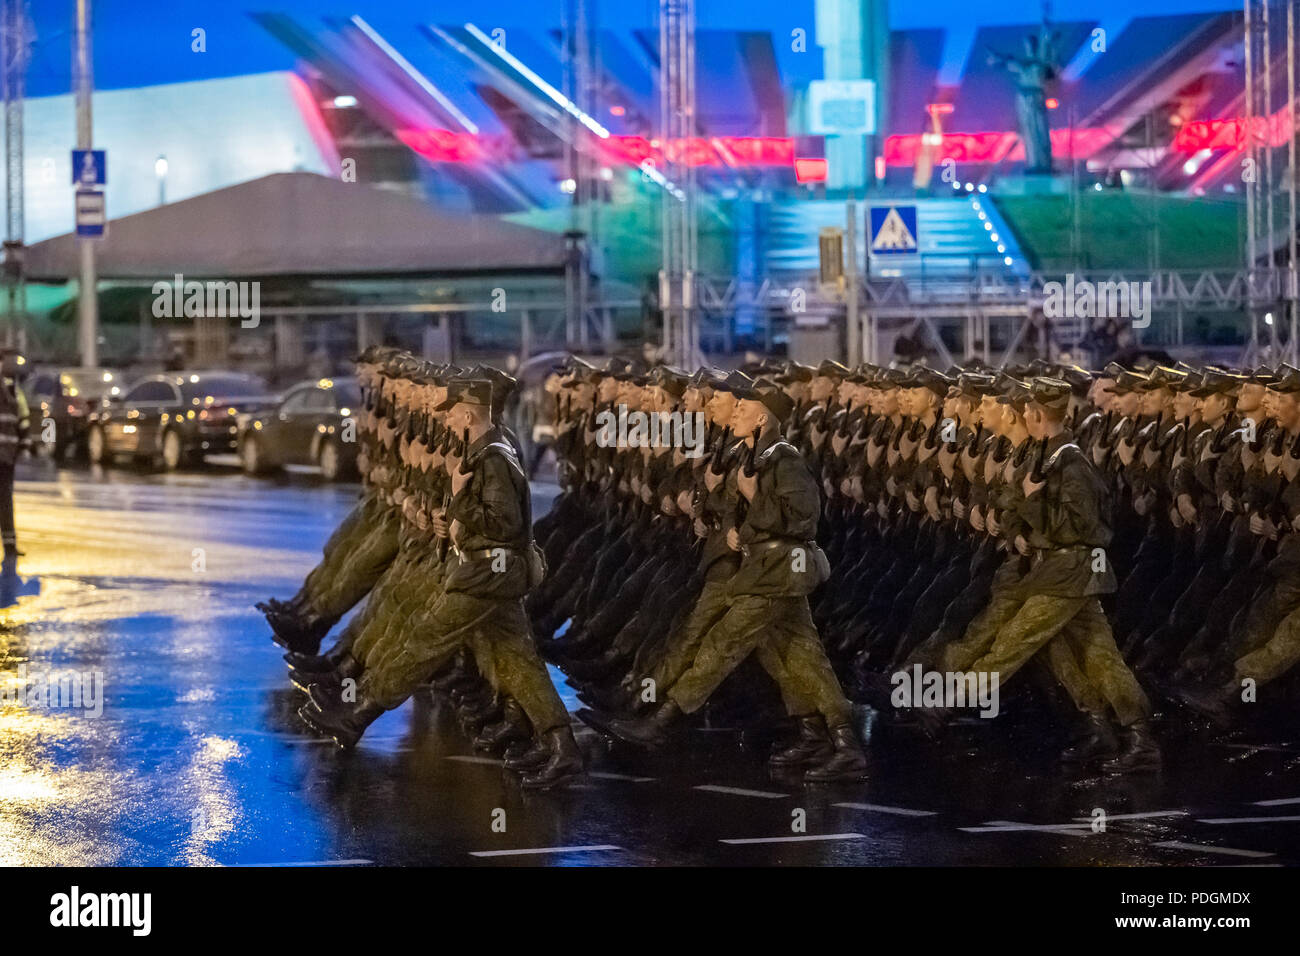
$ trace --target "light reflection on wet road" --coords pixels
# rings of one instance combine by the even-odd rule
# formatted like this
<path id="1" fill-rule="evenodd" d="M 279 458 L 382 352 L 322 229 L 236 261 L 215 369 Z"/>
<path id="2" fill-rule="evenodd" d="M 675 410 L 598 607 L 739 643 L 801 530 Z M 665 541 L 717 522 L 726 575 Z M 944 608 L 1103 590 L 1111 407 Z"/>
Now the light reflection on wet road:
<path id="1" fill-rule="evenodd" d="M 866 785 L 817 791 L 766 778 L 758 745 L 730 732 L 695 731 L 683 749 L 660 759 L 606 753 L 589 732 L 579 738 L 593 756 L 591 779 L 563 792 L 525 795 L 494 763 L 476 756 L 433 701 L 422 696 L 374 725 L 357 752 L 345 755 L 302 731 L 294 712 L 299 702 L 253 601 L 291 594 L 317 559 L 320 545 L 355 501 L 356 487 L 331 487 L 299 474 L 277 482 L 248 479 L 228 469 L 163 477 L 22 465 L 18 487 L 19 577 L 0 586 L 0 678 L 10 697 L 0 704 L 0 864 L 238 864 L 343 862 L 492 864 L 711 863 L 1300 863 L 1300 746 L 1273 741 L 1266 750 L 1197 736 L 1175 747 L 1165 777 L 1124 782 L 1063 783 L 1047 761 L 1024 758 L 1015 743 L 977 728 L 937 749 L 904 729 L 882 728 L 869 741 L 874 777 Z M 11 700 L 24 675 L 70 670 L 104 680 L 103 716 Z M 1206 824 L 1200 819 L 1287 816 L 1276 823 Z M 1099 806 L 1112 818 L 1104 834 L 1082 823 Z M 806 810 L 806 833 L 791 831 L 794 810 Z M 506 810 L 506 833 L 490 829 L 496 808 Z M 538 514 L 554 490 L 538 486 Z M 1297 801 L 1258 807 L 1255 800 Z"/>

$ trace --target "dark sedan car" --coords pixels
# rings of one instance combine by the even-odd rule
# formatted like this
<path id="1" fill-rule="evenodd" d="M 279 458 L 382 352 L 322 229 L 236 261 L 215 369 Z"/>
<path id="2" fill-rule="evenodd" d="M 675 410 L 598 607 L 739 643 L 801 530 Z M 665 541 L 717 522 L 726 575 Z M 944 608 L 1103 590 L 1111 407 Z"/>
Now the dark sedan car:
<path id="1" fill-rule="evenodd" d="M 272 402 L 263 382 L 254 376 L 231 372 L 196 372 L 159 374 L 135 383 L 120 400 L 107 399 L 91 417 L 87 440 L 90 461 L 105 464 L 120 454 L 161 465 L 168 470 L 200 462 L 205 455 L 234 452 L 237 447 L 237 417 L 242 413 L 261 410 Z"/>
<path id="2" fill-rule="evenodd" d="M 356 419 L 361 399 L 357 381 L 351 378 L 326 379 L 297 384 L 287 391 L 278 406 L 261 413 L 239 416 L 239 454 L 244 471 L 249 474 L 260 474 L 287 465 L 317 465 L 326 480 L 335 481 L 355 475 L 358 445 L 355 437 Z"/>
<path id="3" fill-rule="evenodd" d="M 46 368 L 35 371 L 23 386 L 31 408 L 34 435 L 44 439 L 46 420 L 53 424 L 52 454 L 55 461 L 61 461 L 68 451 L 83 452 L 90 417 L 104 398 L 119 397 L 125 388 L 125 382 L 120 372 L 99 368 Z"/>

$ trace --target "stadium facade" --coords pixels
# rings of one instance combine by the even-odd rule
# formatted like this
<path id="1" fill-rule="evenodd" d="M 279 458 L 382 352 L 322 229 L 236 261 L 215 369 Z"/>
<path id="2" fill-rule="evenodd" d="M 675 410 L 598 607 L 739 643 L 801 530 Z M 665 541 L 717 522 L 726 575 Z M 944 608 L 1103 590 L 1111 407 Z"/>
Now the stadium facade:
<path id="1" fill-rule="evenodd" d="M 856 198 L 856 254 L 868 280 L 893 281 L 898 315 L 928 307 L 932 337 L 950 353 L 1008 345 L 1025 330 L 993 323 L 974 344 L 968 322 L 943 322 L 946 287 L 956 317 L 969 284 L 994 282 L 1014 296 L 1043 268 L 1232 270 L 1244 263 L 1241 160 L 1251 131 L 1281 155 L 1273 188 L 1283 179 L 1288 141 L 1285 39 L 1278 34 L 1268 58 L 1277 77 L 1267 114 L 1245 121 L 1240 11 L 1135 18 L 1113 35 L 1092 21 L 986 27 L 976 30 L 956 72 L 946 69 L 952 39 L 941 29 L 887 31 L 872 4 L 820 3 L 814 36 L 709 29 L 696 32 L 697 136 L 669 143 L 659 139 L 657 35 L 590 29 L 581 70 L 563 33 L 462 24 L 421 27 L 422 45 L 401 50 L 362 18 L 305 23 L 277 13 L 254 14 L 255 21 L 299 58 L 293 71 L 95 93 L 95 139 L 109 154 L 108 210 L 117 219 L 280 172 L 312 172 L 396 194 L 448 215 L 489 215 L 548 232 L 589 270 L 607 328 L 637 334 L 653 323 L 659 202 L 671 201 L 674 186 L 660 170 L 689 167 L 698 183 L 703 312 L 712 313 L 710 349 L 768 346 L 800 325 L 816 328 L 837 306 L 818 286 L 820 308 L 795 321 L 788 298 L 793 285 L 815 282 L 822 229 L 845 225 L 845 199 Z M 71 96 L 30 99 L 27 110 L 27 242 L 32 246 L 73 228 L 68 143 L 73 126 Z M 993 54 L 1023 56 L 1028 36 L 1051 46 L 1049 113 L 1053 174 L 1028 176 L 1018 127 L 1016 78 Z M 1175 347 L 1189 336 L 1241 340 L 1244 298 L 1224 289 L 1166 310 L 1147 337 Z M 913 256 L 872 256 L 871 206 L 904 203 L 916 210 Z M 33 299 L 38 309 L 72 293 L 63 276 L 31 274 L 62 289 Z M 484 304 L 510 264 L 458 299 Z M 845 9 L 856 10 L 851 50 L 843 42 Z M 1183 226 L 1191 210 L 1208 224 L 1193 236 Z M 1088 331 L 1077 324 L 1055 330 L 1064 343 Z M 326 258 L 321 274 L 338 272 Z"/>

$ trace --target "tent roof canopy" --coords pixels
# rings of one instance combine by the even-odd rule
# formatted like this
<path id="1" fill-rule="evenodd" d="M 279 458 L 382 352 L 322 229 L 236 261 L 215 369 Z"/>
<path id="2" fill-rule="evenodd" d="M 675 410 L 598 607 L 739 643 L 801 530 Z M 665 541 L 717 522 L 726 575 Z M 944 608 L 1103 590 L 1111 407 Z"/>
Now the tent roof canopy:
<path id="1" fill-rule="evenodd" d="M 450 275 L 564 268 L 566 253 L 563 236 L 502 221 L 494 216 L 449 214 L 399 194 L 308 172 L 278 173 L 111 221 L 104 239 L 96 241 L 97 275 L 109 279 L 170 279 L 174 274 L 201 277 L 396 275 Z M 60 280 L 79 275 L 78 238 L 70 232 L 35 244 L 26 251 L 26 275 L 33 280 Z"/>

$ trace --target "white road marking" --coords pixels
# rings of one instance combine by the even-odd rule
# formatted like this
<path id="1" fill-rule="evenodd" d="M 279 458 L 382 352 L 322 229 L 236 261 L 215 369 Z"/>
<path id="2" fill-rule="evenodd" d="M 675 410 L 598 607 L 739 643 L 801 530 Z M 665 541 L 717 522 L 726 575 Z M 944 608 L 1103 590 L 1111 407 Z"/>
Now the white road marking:
<path id="1" fill-rule="evenodd" d="M 1229 824 L 1266 822 L 1270 823 L 1279 822 L 1295 822 L 1300 821 L 1300 816 L 1262 816 L 1260 817 L 1220 818 L 1210 818 L 1198 819 L 1198 822 L 1212 824 Z"/>
<path id="2" fill-rule="evenodd" d="M 1091 831 L 1091 825 L 1082 823 L 1033 825 L 1011 821 L 996 820 L 987 822 L 981 826 L 957 828 L 963 832 L 974 833 L 1014 832 L 1044 832 L 1081 837 L 1088 836 Z"/>
<path id="3" fill-rule="evenodd" d="M 494 765 L 502 765 L 502 760 L 494 758 L 465 755 L 447 755 L 445 759 L 459 762 L 483 764 Z"/>
<path id="4" fill-rule="evenodd" d="M 864 803 L 845 802 L 833 804 L 837 807 L 907 816 L 930 816 L 937 814 L 933 811 L 919 810 Z"/>
<path id="5" fill-rule="evenodd" d="M 528 848 L 480 851 L 471 851 L 469 855 L 477 857 L 487 857 L 533 855 L 606 851 L 620 851 L 620 847 L 613 845 L 588 845 L 586 846 L 571 846 Z"/>
<path id="6" fill-rule="evenodd" d="M 280 863 L 281 862 L 260 863 L 228 864 L 232 868 L 298 867 L 321 867 L 373 865 L 373 861 L 366 859 L 344 859 L 340 860 L 312 861 Z"/>
<path id="7" fill-rule="evenodd" d="M 1153 844 L 1153 846 L 1164 848 L 1188 850 L 1197 852 L 1214 853 L 1226 855 L 1248 857 L 1267 857 L 1276 855 L 1270 852 L 1238 849 L 1208 845 L 1201 845 L 1177 841 L 1165 841 Z"/>
<path id="8" fill-rule="evenodd" d="M 864 834 L 853 832 L 818 835 L 788 836 L 764 838 L 724 839 L 718 841 L 726 844 L 737 845 L 801 842 L 816 842 L 867 839 Z"/>
<path id="9" fill-rule="evenodd" d="M 1177 810 L 1155 811 L 1125 814 L 1106 814 L 1105 818 L 1106 822 L 1120 820 L 1133 820 L 1179 816 L 1189 816 L 1189 810 Z M 1073 818 L 1078 821 L 1091 821 L 1090 817 L 1080 817 Z"/>
<path id="10" fill-rule="evenodd" d="M 649 782 L 657 779 L 653 777 L 635 776 L 609 772 L 590 772 L 586 775 L 592 778 L 627 781 L 636 783 Z"/>
<path id="11" fill-rule="evenodd" d="M 1293 804 L 1300 804 L 1300 797 L 1289 798 L 1266 800 L 1253 802 L 1255 806 L 1277 806 Z"/>
<path id="12" fill-rule="evenodd" d="M 703 791 L 721 793 L 742 796 L 747 796 L 760 798 L 777 799 L 789 797 L 791 794 L 729 787 L 718 785 L 698 785 L 692 789 Z"/>

